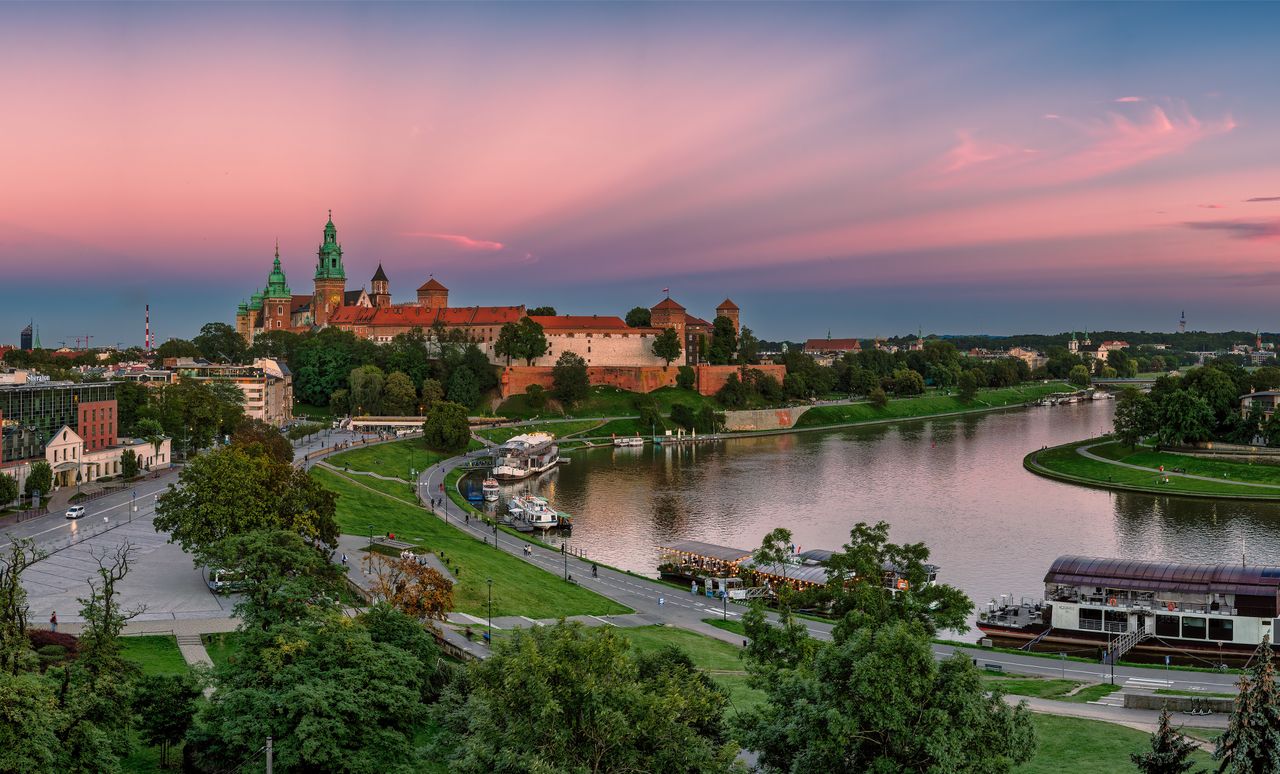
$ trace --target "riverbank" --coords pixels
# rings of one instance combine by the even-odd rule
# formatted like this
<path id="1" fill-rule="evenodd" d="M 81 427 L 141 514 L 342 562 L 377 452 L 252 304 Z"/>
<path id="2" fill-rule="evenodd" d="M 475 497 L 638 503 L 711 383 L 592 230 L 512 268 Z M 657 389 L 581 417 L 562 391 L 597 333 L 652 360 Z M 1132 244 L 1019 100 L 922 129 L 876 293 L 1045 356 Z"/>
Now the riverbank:
<path id="1" fill-rule="evenodd" d="M 1280 466 L 1206 459 L 1142 448 L 1131 449 L 1107 437 L 1097 437 L 1030 452 L 1023 459 L 1023 468 L 1038 475 L 1073 484 L 1111 490 L 1189 497 L 1263 501 L 1280 501 Z"/>
<path id="2" fill-rule="evenodd" d="M 952 416 L 1020 406 L 1055 393 L 1076 392 L 1079 388 L 1064 382 L 1050 382 L 980 391 L 967 401 L 955 395 L 932 394 L 913 398 L 891 399 L 882 407 L 876 407 L 867 402 L 818 406 L 811 408 L 799 417 L 793 429 L 802 429 L 851 426 L 889 421 L 922 419 L 940 416 Z"/>

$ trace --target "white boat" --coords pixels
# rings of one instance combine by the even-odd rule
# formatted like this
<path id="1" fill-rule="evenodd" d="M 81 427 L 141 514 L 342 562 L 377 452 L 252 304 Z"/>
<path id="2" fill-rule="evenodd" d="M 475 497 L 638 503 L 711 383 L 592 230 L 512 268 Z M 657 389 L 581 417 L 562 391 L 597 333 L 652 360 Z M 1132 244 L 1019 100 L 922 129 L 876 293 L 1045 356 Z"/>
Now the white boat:
<path id="1" fill-rule="evenodd" d="M 643 438 L 639 436 L 627 436 L 623 437 L 615 437 L 613 440 L 613 445 L 617 447 L 638 447 L 643 446 L 644 442 Z"/>
<path id="2" fill-rule="evenodd" d="M 515 497 L 509 502 L 508 507 L 513 516 L 536 528 L 547 529 L 557 526 L 560 522 L 556 511 L 550 507 L 548 502 L 545 498 L 528 495 L 520 495 Z"/>
<path id="3" fill-rule="evenodd" d="M 500 481 L 519 480 L 554 468 L 559 462 L 558 447 L 551 435 L 544 433 L 533 433 L 514 437 L 498 448 L 495 454 L 495 464 L 492 471 L 492 477 Z"/>
<path id="4" fill-rule="evenodd" d="M 499 487 L 499 483 L 496 478 L 488 477 L 482 483 L 482 491 L 484 500 L 491 502 L 498 501 L 500 492 Z"/>

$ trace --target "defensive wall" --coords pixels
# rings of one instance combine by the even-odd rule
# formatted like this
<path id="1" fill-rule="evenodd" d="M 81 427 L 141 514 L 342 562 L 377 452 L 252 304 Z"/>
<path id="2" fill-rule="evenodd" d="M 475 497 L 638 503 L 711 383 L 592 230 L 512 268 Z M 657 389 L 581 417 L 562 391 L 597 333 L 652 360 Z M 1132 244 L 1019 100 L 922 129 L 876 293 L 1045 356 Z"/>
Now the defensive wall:
<path id="1" fill-rule="evenodd" d="M 665 387 L 674 387 L 680 368 L 674 364 L 670 366 L 587 366 L 589 384 L 610 386 L 633 392 L 646 393 Z M 501 398 L 506 399 L 512 395 L 525 393 L 530 385 L 537 384 L 550 391 L 553 385 L 553 368 L 546 366 L 506 366 L 500 374 Z M 695 372 L 695 387 L 703 395 L 712 396 L 726 383 L 730 375 L 739 372 L 740 366 L 716 365 L 692 366 Z M 749 368 L 760 370 L 781 382 L 786 372 L 785 365 L 757 365 Z"/>

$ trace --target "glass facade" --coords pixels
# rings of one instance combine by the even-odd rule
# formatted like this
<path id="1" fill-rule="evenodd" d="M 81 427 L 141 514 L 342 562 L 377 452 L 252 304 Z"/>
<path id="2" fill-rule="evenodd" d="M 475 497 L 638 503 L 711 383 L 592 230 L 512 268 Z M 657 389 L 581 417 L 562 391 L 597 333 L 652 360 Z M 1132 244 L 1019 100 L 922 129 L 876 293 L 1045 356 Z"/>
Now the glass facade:
<path id="1" fill-rule="evenodd" d="M 0 461 L 5 463 L 43 456 L 45 446 L 64 424 L 80 434 L 78 406 L 82 403 L 114 401 L 116 397 L 116 382 L 73 383 L 69 382 L 39 382 L 19 385 L 0 385 Z"/>

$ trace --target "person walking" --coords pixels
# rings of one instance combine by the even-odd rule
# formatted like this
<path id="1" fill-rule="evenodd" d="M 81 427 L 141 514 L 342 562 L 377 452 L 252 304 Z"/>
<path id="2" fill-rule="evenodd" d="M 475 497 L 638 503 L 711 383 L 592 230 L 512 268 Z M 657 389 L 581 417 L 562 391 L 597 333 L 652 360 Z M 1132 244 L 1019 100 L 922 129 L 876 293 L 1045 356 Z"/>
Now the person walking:
<path id="1" fill-rule="evenodd" d="M 51 631 L 56 632 L 58 623 L 56 612 L 52 610 L 50 620 Z"/>
<path id="2" fill-rule="evenodd" d="M 341 562 L 344 567 L 347 567 L 348 563 L 348 559 L 346 554 L 344 552 L 341 557 Z"/>

